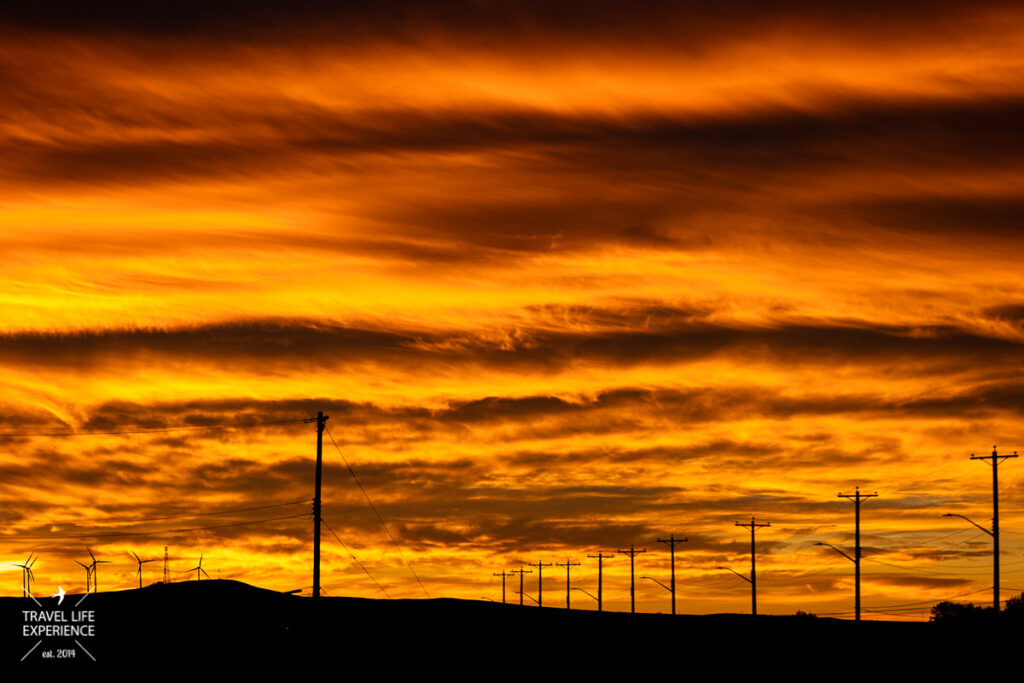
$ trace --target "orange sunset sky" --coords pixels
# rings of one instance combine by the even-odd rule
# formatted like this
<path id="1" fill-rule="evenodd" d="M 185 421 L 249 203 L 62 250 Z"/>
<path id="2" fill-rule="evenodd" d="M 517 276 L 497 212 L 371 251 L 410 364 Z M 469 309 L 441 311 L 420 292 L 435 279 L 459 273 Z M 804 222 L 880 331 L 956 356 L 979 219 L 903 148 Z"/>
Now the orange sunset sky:
<path id="1" fill-rule="evenodd" d="M 618 4 L 525 2 L 375 3 L 371 6 L 296 1 L 283 8 L 267 3 L 85 4 L 5 3 L 0 16 L 0 595 L 20 595 L 21 562 L 35 552 L 36 594 L 84 590 L 85 545 L 100 557 L 99 590 L 137 586 L 134 552 L 156 559 L 168 547 L 175 581 L 200 558 L 211 576 L 310 593 L 315 425 L 292 422 L 325 411 L 332 436 L 403 549 L 395 549 L 328 437 L 325 449 L 324 517 L 349 550 L 324 532 L 323 584 L 329 596 L 501 598 L 500 572 L 532 562 L 579 561 L 572 583 L 596 594 L 596 552 L 638 546 L 637 573 L 668 582 L 667 534 L 689 537 L 678 549 L 679 610 L 690 614 L 749 610 L 749 586 L 720 566 L 749 571 L 749 534 L 733 523 L 755 517 L 773 524 L 758 533 L 759 612 L 851 614 L 853 564 L 816 542 L 853 550 L 853 487 L 880 494 L 863 506 L 863 601 L 872 618 L 918 618 L 940 599 L 991 600 L 991 539 L 950 512 L 991 523 L 991 469 L 968 456 L 1023 448 L 1024 206 L 1024 11 L 1018 3 L 918 2 L 792 2 L 769 10 L 759 2 Z M 1010 460 L 1000 469 L 1004 599 L 1024 589 L 1024 460 Z M 605 609 L 629 610 L 629 561 L 620 555 L 605 564 Z M 637 610 L 669 611 L 668 592 L 638 577 Z M 564 570 L 545 568 L 544 604 L 564 604 Z M 145 567 L 146 583 L 161 578 L 158 561 Z M 596 607 L 578 591 L 573 606 Z"/>

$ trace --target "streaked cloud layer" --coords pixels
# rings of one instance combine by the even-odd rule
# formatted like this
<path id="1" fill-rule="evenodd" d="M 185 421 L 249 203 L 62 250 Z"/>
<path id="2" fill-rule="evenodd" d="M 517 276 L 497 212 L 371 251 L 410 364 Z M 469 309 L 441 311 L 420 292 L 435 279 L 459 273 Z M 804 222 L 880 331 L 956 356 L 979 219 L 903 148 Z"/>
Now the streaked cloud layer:
<path id="1" fill-rule="evenodd" d="M 767 11 L 760 3 L 652 4 L 644 9 L 549 3 L 455 3 L 439 8 L 395 2 L 357 10 L 319 3 L 176 5 L 174 11 L 105 3 L 85 11 L 17 3 L 1 9 L 0 302 L 2 559 L 14 562 L 38 551 L 41 583 L 80 580 L 74 560 L 85 543 L 119 558 L 137 552 L 206 557 L 224 576 L 287 590 L 308 582 L 310 524 L 299 515 L 311 493 L 314 429 L 297 421 L 323 410 L 334 438 L 433 595 L 497 597 L 492 571 L 638 544 L 647 575 L 666 575 L 668 559 L 654 538 L 685 534 L 682 610 L 703 612 L 747 609 L 746 584 L 714 567 L 745 568 L 748 539 L 734 521 L 768 518 L 759 565 L 764 612 L 849 610 L 852 577 L 847 562 L 813 543 L 851 544 L 852 508 L 835 494 L 859 486 L 881 494 L 865 506 L 865 605 L 879 608 L 964 594 L 981 601 L 990 582 L 987 537 L 938 516 L 947 511 L 988 519 L 988 472 L 968 454 L 1022 447 L 1024 289 L 1019 271 L 1024 165 L 1021 9 L 1012 3 L 791 4 Z M 391 596 L 422 595 L 330 443 L 326 475 L 327 521 Z M 1022 476 L 1010 462 L 1002 475 L 1006 592 L 1021 588 Z M 333 545 L 324 571 L 331 593 L 381 594 L 346 550 Z M 628 600 L 628 564 L 610 562 L 608 580 L 618 609 Z M 638 599 L 646 610 L 666 610 L 664 590 L 647 581 Z M 109 571 L 110 587 L 133 584 L 134 563 Z M 130 433 L 61 437 L 66 430 Z M 577 574 L 585 587 L 597 569 L 584 565 Z M 16 569 L 1 574 L 17 592 Z"/>

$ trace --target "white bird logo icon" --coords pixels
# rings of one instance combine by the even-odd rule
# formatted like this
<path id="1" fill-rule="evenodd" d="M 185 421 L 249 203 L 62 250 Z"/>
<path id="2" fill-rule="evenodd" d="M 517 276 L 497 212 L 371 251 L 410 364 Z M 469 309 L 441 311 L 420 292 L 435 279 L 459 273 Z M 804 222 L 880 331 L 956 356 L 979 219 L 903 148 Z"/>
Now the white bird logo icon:
<path id="1" fill-rule="evenodd" d="M 62 604 L 66 591 L 60 586 L 58 586 L 58 592 L 50 596 L 58 598 L 58 607 Z"/>

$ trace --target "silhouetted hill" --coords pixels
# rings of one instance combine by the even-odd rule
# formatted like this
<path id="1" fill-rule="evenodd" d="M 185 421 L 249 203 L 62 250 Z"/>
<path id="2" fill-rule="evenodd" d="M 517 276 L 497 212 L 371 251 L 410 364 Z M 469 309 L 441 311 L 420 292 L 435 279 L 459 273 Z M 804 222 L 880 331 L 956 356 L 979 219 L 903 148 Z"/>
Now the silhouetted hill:
<path id="1" fill-rule="evenodd" d="M 927 623 L 863 622 L 789 616 L 627 614 L 528 607 L 456 599 L 394 600 L 330 597 L 317 601 L 258 588 L 234 581 L 214 580 L 152 585 L 143 589 L 66 597 L 60 611 L 70 620 L 76 610 L 94 612 L 95 635 L 76 638 L 103 665 L 217 663 L 250 667 L 279 662 L 375 662 L 393 672 L 409 672 L 448 665 L 531 668 L 538 657 L 545 662 L 538 668 L 565 670 L 606 661 L 607 666 L 682 657 L 713 662 L 724 668 L 753 670 L 781 659 L 806 665 L 852 662 L 934 661 L 936 654 L 975 646 L 989 632 L 974 625 L 969 631 Z M 39 610 L 28 598 L 0 598 L 0 621 L 3 663 L 15 663 L 41 638 L 22 635 L 26 610 Z M 42 653 L 75 650 L 73 667 L 95 666 L 71 638 L 47 637 L 25 661 L 48 667 L 66 667 L 70 662 L 43 658 Z M 58 610 L 54 598 L 39 599 L 45 611 Z M 1017 627 L 1006 639 L 1018 640 Z"/>

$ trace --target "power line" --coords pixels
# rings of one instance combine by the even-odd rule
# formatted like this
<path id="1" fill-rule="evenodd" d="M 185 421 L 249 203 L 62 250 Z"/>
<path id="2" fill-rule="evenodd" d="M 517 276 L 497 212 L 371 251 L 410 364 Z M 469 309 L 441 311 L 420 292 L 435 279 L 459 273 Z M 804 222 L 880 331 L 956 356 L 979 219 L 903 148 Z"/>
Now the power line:
<path id="1" fill-rule="evenodd" d="M 902 548 L 926 546 L 932 543 L 971 531 L 970 529 L 961 529 L 948 534 L 947 534 L 931 539 L 903 546 Z"/>
<path id="2" fill-rule="evenodd" d="M 344 456 L 329 430 L 324 424 L 324 428 L 353 479 L 362 493 L 383 528 L 398 551 L 401 559 L 413 575 L 423 591 L 429 599 L 431 597 L 424 584 L 411 565 L 406 559 L 401 546 L 396 539 L 356 475 L 350 464 Z"/>
<path id="3" fill-rule="evenodd" d="M 921 608 L 958 598 L 985 592 L 991 590 L 991 586 L 980 589 L 966 592 L 946 597 L 941 599 L 886 605 L 877 605 L 870 608 L 864 608 L 864 611 L 871 612 L 884 613 L 881 611 L 893 611 L 905 609 L 909 611 L 926 611 Z M 820 616 L 830 616 L 852 614 L 850 610 L 843 611 L 817 612 Z"/>
<path id="4" fill-rule="evenodd" d="M 911 572 L 913 572 L 943 576 L 953 576 L 962 575 L 968 572 L 956 571 L 939 571 L 920 569 L 903 565 L 894 564 L 870 558 L 865 558 L 866 561 L 876 564 L 883 565 Z"/>
<path id="5" fill-rule="evenodd" d="M 903 551 L 912 548 L 917 548 L 925 546 L 927 544 L 911 544 L 913 545 L 882 547 L 875 549 L 881 553 L 894 553 Z M 942 546 L 954 546 L 967 544 L 984 535 L 983 532 L 975 532 L 974 535 L 959 541 L 950 541 L 939 545 Z M 971 529 L 962 529 L 961 532 L 968 531 L 974 531 Z M 942 560 L 933 560 L 937 562 Z"/>
<path id="6" fill-rule="evenodd" d="M 978 569 L 979 567 L 975 564 L 950 564 L 939 558 L 933 562 L 941 562 L 943 567 L 949 568 Z M 1001 563 L 1001 567 L 1004 568 L 1008 566 L 1019 566 L 1024 565 L 1024 562 L 1015 562 L 1011 563 Z M 1014 570 L 1018 572 L 1022 570 Z"/>
<path id="7" fill-rule="evenodd" d="M 89 534 L 67 535 L 54 534 L 43 536 L 23 536 L 17 535 L 8 537 L 27 540 L 42 540 L 64 538 L 98 538 L 144 536 L 155 536 L 192 531 L 224 528 L 264 523 L 268 522 L 307 517 L 309 513 L 301 513 L 301 514 L 256 520 L 222 524 L 216 525 L 151 531 L 127 532 L 115 532 L 99 534 Z"/>
<path id="8" fill-rule="evenodd" d="M 161 433 L 181 431 L 197 431 L 217 429 L 250 429 L 259 427 L 303 423 L 303 419 L 292 419 L 294 420 L 273 421 L 254 423 L 228 423 L 213 425 L 185 425 L 161 428 L 145 428 L 126 430 L 83 430 L 72 432 L 0 432 L 0 437 L 28 437 L 32 436 L 55 437 L 72 437 L 98 435 L 128 435 L 154 433 Z"/>
<path id="9" fill-rule="evenodd" d="M 354 554 L 336 533 L 326 520 L 321 518 L 323 524 L 348 553 L 352 559 L 367 575 L 384 594 L 389 600 L 391 597 L 383 587 L 362 563 L 358 560 Z"/>
<path id="10" fill-rule="evenodd" d="M 185 514 L 133 519 L 113 520 L 108 519 L 96 521 L 79 519 L 75 520 L 64 520 L 40 522 L 49 525 L 58 525 L 87 523 L 91 525 L 118 523 L 118 524 L 157 521 L 172 519 L 182 519 L 211 516 L 268 509 L 293 505 L 308 503 L 311 499 L 304 499 L 290 502 L 244 508 L 240 508 L 204 513 Z M 1 522 L 0 526 L 16 526 L 24 524 L 31 524 L 31 522 L 19 521 L 17 522 Z"/>

